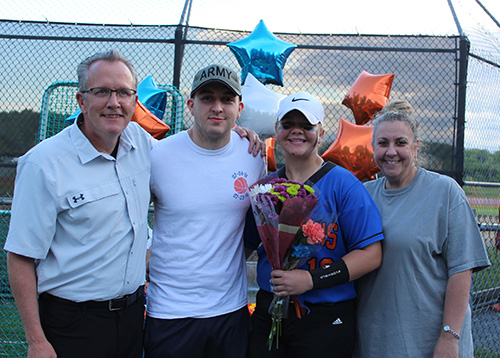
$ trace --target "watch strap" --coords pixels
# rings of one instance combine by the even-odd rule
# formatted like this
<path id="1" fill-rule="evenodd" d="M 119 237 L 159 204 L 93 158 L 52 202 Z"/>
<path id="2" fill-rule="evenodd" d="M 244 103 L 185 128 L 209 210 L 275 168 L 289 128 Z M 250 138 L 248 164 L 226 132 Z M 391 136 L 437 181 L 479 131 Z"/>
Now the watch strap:
<path id="1" fill-rule="evenodd" d="M 449 325 L 442 325 L 441 328 L 444 332 L 447 332 L 451 334 L 458 340 L 460 339 L 460 335 L 456 333 L 456 332 L 451 329 Z"/>

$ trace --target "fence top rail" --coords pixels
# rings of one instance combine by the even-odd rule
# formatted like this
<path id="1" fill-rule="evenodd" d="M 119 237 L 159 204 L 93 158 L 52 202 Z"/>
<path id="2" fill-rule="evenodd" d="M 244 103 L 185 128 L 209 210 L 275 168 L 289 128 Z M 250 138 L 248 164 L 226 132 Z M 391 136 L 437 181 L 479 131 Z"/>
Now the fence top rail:
<path id="1" fill-rule="evenodd" d="M 487 187 L 493 187 L 500 188 L 500 183 L 487 182 L 471 181 L 464 181 L 464 185 L 472 186 Z"/>
<path id="2" fill-rule="evenodd" d="M 225 28 L 216 28 L 200 26 L 180 24 L 134 24 L 130 23 L 126 24 L 104 23 L 87 23 L 56 21 L 24 20 L 5 19 L 0 17 L 0 22 L 8 24 L 20 25 L 21 24 L 46 25 L 48 24 L 57 26 L 60 25 L 89 27 L 112 28 L 175 28 L 205 30 L 213 30 L 236 33 L 248 34 L 252 32 L 252 30 L 241 30 Z M 459 33 L 453 34 L 390 34 L 368 33 L 346 33 L 340 32 L 336 33 L 294 32 L 288 32 L 274 31 L 273 33 L 277 35 L 285 35 L 316 36 L 365 37 L 390 37 L 413 38 L 443 38 L 452 39 L 461 37 Z"/>

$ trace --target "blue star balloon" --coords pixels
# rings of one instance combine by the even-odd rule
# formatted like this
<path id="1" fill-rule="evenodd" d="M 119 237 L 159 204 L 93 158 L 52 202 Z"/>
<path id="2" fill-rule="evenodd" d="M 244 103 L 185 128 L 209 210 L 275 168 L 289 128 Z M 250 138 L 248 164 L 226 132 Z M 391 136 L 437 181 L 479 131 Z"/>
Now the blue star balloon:
<path id="1" fill-rule="evenodd" d="M 283 69 L 288 57 L 297 46 L 280 40 L 269 31 L 263 21 L 261 20 L 254 30 L 248 37 L 228 44 L 229 47 L 236 57 L 237 60 L 242 69 L 241 76 L 242 85 L 243 84 L 249 72 L 263 84 L 274 84 L 283 86 Z"/>
<path id="2" fill-rule="evenodd" d="M 167 91 L 163 89 L 158 88 L 153 79 L 152 76 L 148 76 L 138 85 L 137 90 L 138 97 L 140 102 L 144 104 L 154 115 L 161 119 L 164 115 L 167 102 Z"/>

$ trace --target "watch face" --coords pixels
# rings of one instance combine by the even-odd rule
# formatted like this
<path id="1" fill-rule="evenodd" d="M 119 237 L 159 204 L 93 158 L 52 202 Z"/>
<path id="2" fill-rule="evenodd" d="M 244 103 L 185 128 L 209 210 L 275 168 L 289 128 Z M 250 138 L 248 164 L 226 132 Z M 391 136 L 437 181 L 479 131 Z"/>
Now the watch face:
<path id="1" fill-rule="evenodd" d="M 447 332 L 453 335 L 455 338 L 460 339 L 460 336 L 455 332 L 451 329 L 449 325 L 442 325 L 442 330 L 445 332 Z"/>

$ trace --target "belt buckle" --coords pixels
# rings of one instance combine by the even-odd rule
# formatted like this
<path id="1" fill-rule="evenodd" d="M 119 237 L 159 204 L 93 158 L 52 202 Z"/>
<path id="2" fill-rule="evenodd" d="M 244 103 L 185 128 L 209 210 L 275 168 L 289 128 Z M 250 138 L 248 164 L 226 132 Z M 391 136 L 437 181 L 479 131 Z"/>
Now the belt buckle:
<path id="1" fill-rule="evenodd" d="M 117 302 L 122 302 L 124 299 L 126 304 L 127 297 L 120 297 L 122 298 L 113 299 L 109 300 L 108 303 L 108 310 L 111 311 L 116 311 L 121 310 L 126 307 L 126 305 L 122 306 L 114 307 L 114 303 Z"/>

